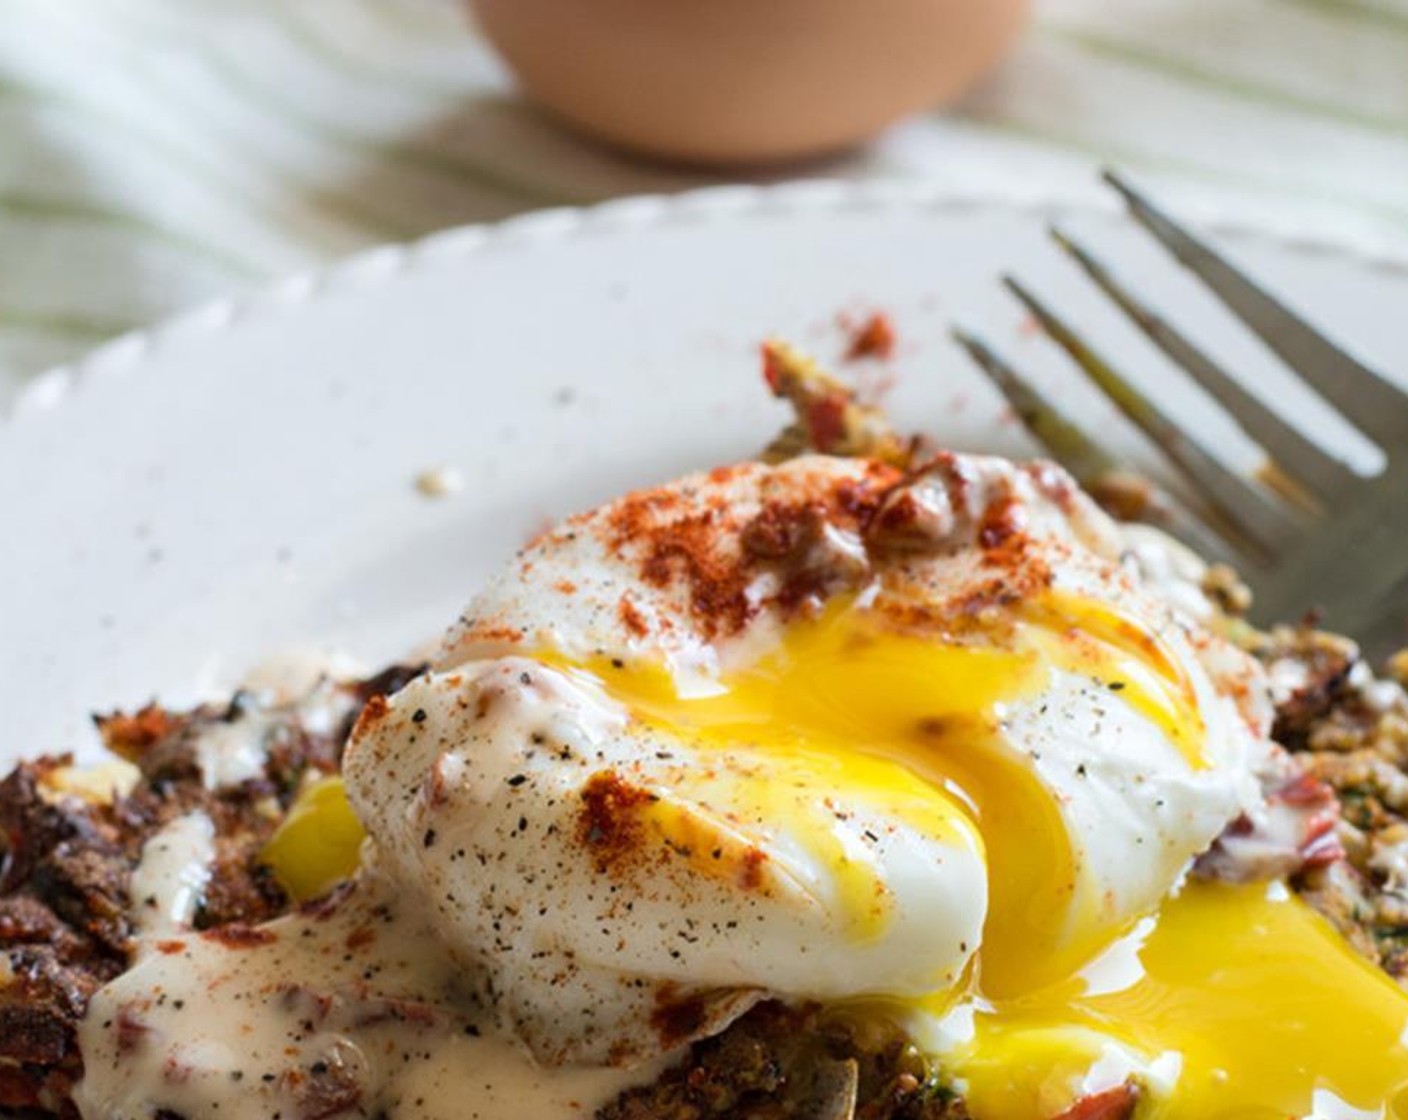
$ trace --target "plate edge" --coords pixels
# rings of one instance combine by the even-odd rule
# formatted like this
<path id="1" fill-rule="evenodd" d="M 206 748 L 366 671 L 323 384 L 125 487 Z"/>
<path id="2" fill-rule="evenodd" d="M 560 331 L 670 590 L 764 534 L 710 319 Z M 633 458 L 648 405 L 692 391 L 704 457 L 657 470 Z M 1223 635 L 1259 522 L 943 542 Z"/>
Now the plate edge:
<path id="1" fill-rule="evenodd" d="M 1053 198 L 1048 194 L 1014 189 L 1002 195 L 932 180 L 909 181 L 813 179 L 766 185 L 734 184 L 699 188 L 673 193 L 631 195 L 586 205 L 534 210 L 496 221 L 451 227 L 408 242 L 372 246 L 335 261 L 270 282 L 250 292 L 219 298 L 142 328 L 123 333 L 76 359 L 36 375 L 18 391 L 0 420 L 0 431 L 60 405 L 91 379 L 131 375 L 155 349 L 176 338 L 219 332 L 275 310 L 312 301 L 323 294 L 384 281 L 421 265 L 467 258 L 491 246 L 544 243 L 611 228 L 637 229 L 677 221 L 712 221 L 742 213 L 981 207 L 996 207 L 1026 212 L 1118 214 L 1118 205 Z M 1295 251 L 1353 261 L 1377 271 L 1408 275 L 1408 259 L 1326 239 L 1234 221 L 1212 220 L 1201 223 L 1203 229 L 1219 234 L 1273 241 Z"/>

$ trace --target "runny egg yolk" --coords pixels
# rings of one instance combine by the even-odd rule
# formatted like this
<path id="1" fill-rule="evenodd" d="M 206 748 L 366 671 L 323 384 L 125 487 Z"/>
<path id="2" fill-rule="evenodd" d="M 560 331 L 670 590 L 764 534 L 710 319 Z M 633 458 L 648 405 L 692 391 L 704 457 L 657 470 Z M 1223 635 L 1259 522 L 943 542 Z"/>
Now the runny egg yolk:
<path id="1" fill-rule="evenodd" d="M 341 777 L 328 776 L 313 781 L 302 789 L 285 817 L 260 853 L 260 862 L 271 869 L 280 885 L 294 901 L 301 902 L 318 896 L 354 873 L 358 866 L 360 850 L 365 833 L 349 802 Z"/>
<path id="2" fill-rule="evenodd" d="M 1064 975 L 1102 946 L 1115 931 L 1095 920 L 1101 900 L 1082 895 L 1076 856 L 1057 803 L 1028 758 L 1001 734 L 1005 705 L 1038 695 L 1058 668 L 1089 677 L 1154 723 L 1194 769 L 1202 766 L 1202 727 L 1189 684 L 1159 640 L 1102 604 L 1052 596 L 1000 635 L 984 630 L 946 637 L 902 629 L 848 601 L 836 601 L 817 618 L 791 623 L 775 649 L 749 665 L 727 672 L 716 694 L 682 699 L 664 666 L 593 659 L 582 666 L 639 719 L 677 739 L 759 755 L 768 765 L 759 782 L 740 783 L 737 796 L 757 817 L 777 819 L 767 785 L 787 786 L 789 773 L 831 777 L 829 783 L 942 842 L 960 825 L 977 826 L 989 866 L 989 908 L 983 943 L 984 987 L 995 992 L 1021 991 Z M 842 848 L 822 806 L 815 806 L 811 818 L 786 820 L 788 834 L 808 842 L 833 871 L 857 937 L 876 930 L 885 918 L 866 853 Z M 671 834 L 670 806 L 662 806 L 657 824 L 666 840 L 684 840 Z"/>
<path id="3" fill-rule="evenodd" d="M 1204 768 L 1202 724 L 1190 684 L 1159 639 L 1103 605 L 1052 596 L 996 637 L 970 633 L 950 638 L 898 629 L 850 603 L 834 604 L 817 618 L 790 625 L 776 649 L 752 664 L 726 674 L 716 695 L 681 698 L 664 667 L 595 659 L 573 667 L 594 677 L 640 721 L 696 745 L 759 755 L 780 772 L 822 773 L 942 840 L 960 817 L 976 826 L 987 852 L 990 902 L 977 968 L 965 983 L 891 1009 L 898 1017 L 948 1023 L 940 1060 L 963 1090 L 976 1120 L 1042 1120 L 1059 1115 L 1083 1094 L 1107 1086 L 1110 1069 L 1142 1070 L 1148 1092 L 1140 1117 L 1183 1117 L 1408 1116 L 1408 995 L 1351 951 L 1340 936 L 1280 884 L 1235 887 L 1192 882 L 1131 930 L 1113 931 L 1086 920 L 1096 903 L 1078 896 L 1077 857 L 1052 793 L 1002 733 L 1004 706 L 1039 694 L 1054 670 L 1085 674 L 1119 691 L 1120 699 L 1161 730 L 1193 770 Z M 864 852 L 830 852 L 845 906 L 863 909 L 872 898 Z M 817 822 L 788 820 L 792 833 L 827 835 Z M 766 807 L 767 792 L 744 793 Z M 969 1026 L 954 1036 L 954 1016 Z"/>
<path id="4" fill-rule="evenodd" d="M 1096 1063 L 1124 1048 L 1152 1073 L 1139 1120 L 1282 1120 L 1287 1117 L 1408 1117 L 1408 996 L 1383 973 L 1353 952 L 1333 927 L 1279 883 L 1230 885 L 1194 881 L 1088 967 L 1062 983 L 1009 1000 L 977 1003 L 969 1038 L 944 1058 L 963 1080 L 969 1110 L 979 1120 L 1053 1117 L 1066 1109 Z"/>

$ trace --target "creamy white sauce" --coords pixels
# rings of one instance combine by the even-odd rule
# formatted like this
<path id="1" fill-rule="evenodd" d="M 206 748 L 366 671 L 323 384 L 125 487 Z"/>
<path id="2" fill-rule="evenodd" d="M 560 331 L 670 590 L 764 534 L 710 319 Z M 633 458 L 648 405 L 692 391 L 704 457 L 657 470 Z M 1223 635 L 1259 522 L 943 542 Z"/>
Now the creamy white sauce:
<path id="1" fill-rule="evenodd" d="M 242 692 L 243 704 L 227 718 L 202 726 L 192 746 L 205 788 L 213 791 L 265 778 L 271 744 L 289 725 L 290 707 L 298 724 L 313 734 L 331 734 L 357 705 L 351 690 L 340 686 L 326 673 L 313 671 L 318 661 L 291 663 L 303 676 L 296 691 L 290 687 Z"/>
<path id="2" fill-rule="evenodd" d="M 363 662 L 340 650 L 297 649 L 291 648 L 262 659 L 246 673 L 239 683 L 240 689 L 256 693 L 269 704 L 299 701 L 306 710 L 318 691 L 329 687 L 329 682 L 355 680 L 369 676 L 372 670 Z"/>
<path id="3" fill-rule="evenodd" d="M 215 854 L 215 826 L 204 812 L 194 812 L 173 820 L 146 841 L 128 888 L 133 902 L 132 914 L 139 933 L 145 936 L 160 936 L 189 929 L 211 876 L 211 869 Z"/>
<path id="4" fill-rule="evenodd" d="M 655 1078 L 663 1064 L 659 1061 L 629 1070 L 600 1067 L 539 1068 L 515 1043 L 495 1033 L 473 998 L 463 970 L 442 951 L 430 926 L 396 898 L 397 890 L 368 877 L 325 912 L 293 915 L 230 939 L 191 934 L 169 940 L 95 995 L 79 1031 L 86 1073 L 74 1096 L 86 1120 L 144 1120 L 163 1107 L 190 1117 L 218 1116 L 240 1120 L 317 1115 L 406 1117 L 418 1120 L 567 1120 L 587 1116 L 631 1084 Z"/>
<path id="5" fill-rule="evenodd" d="M 264 777 L 268 758 L 267 739 L 272 721 L 256 712 L 246 712 L 229 721 L 213 723 L 202 729 L 193 746 L 196 760 L 201 769 L 204 788 L 214 791 Z"/>

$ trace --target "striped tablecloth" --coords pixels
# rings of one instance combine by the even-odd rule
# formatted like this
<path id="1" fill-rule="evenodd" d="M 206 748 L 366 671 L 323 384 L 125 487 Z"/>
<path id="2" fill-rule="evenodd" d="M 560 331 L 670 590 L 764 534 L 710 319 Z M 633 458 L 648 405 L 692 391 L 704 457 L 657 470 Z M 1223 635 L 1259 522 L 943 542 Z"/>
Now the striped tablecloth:
<path id="1" fill-rule="evenodd" d="M 120 332 L 207 300 L 386 241 L 538 207 L 701 185 L 711 178 L 633 164 L 561 132 L 519 101 L 506 73 L 450 0 L 0 0 L 0 406 L 27 377 Z M 1109 160 L 1135 172 L 1190 217 L 1241 222 L 1408 258 L 1408 0 L 1038 0 L 1037 24 L 1009 62 L 959 109 L 917 117 L 847 158 L 805 168 L 807 176 L 938 178 L 968 190 L 1038 192 L 1060 201 L 1094 195 L 1093 166 Z"/>

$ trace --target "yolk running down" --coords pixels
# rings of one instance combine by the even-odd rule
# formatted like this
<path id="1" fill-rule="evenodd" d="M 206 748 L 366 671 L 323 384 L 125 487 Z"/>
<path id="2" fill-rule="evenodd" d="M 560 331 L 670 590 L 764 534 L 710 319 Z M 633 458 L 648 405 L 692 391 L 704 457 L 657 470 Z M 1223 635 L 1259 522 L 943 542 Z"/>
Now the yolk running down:
<path id="1" fill-rule="evenodd" d="M 1121 1047 L 1154 1072 L 1139 1120 L 1282 1120 L 1287 1117 L 1408 1117 L 1408 996 L 1376 968 L 1353 953 L 1336 930 L 1278 883 L 1235 886 L 1193 882 L 1077 978 L 1022 997 L 987 1005 L 974 1016 L 971 1038 L 946 1058 L 964 1079 L 970 1112 L 979 1120 L 1053 1117 L 1064 1111 L 1093 1064 Z"/>
<path id="2" fill-rule="evenodd" d="M 940 1055 L 978 1120 L 1045 1120 L 1059 1115 L 1112 1068 L 1149 1070 L 1140 1118 L 1408 1117 L 1408 995 L 1352 952 L 1327 924 L 1278 884 L 1241 888 L 1192 883 L 1113 945 L 1109 929 L 1082 940 L 1070 934 L 1080 909 L 1074 851 L 1053 796 L 1001 733 L 1003 706 L 1039 694 L 1056 669 L 1120 683 L 1122 700 L 1163 731 L 1194 769 L 1203 767 L 1203 727 L 1190 684 L 1162 642 L 1103 605 L 1053 596 L 992 643 L 900 631 L 850 604 L 835 604 L 816 619 L 790 625 L 776 650 L 725 677 L 719 695 L 681 699 L 664 667 L 597 660 L 562 667 L 586 671 L 646 724 L 703 747 L 715 746 L 768 759 L 760 775 L 819 774 L 942 840 L 959 817 L 976 826 L 986 847 L 991 894 L 976 989 L 956 1006 L 952 988 L 893 1011 L 931 1023 L 946 1017 L 971 1015 L 967 1040 Z M 876 931 L 871 874 L 862 854 L 839 849 L 818 820 L 816 854 L 829 858 L 846 906 L 856 911 L 853 937 Z M 1116 982 L 1098 978 L 1091 959 L 1128 965 Z M 789 819 L 789 830 L 806 833 L 809 821 Z M 766 807 L 766 790 L 747 794 Z"/>
<path id="3" fill-rule="evenodd" d="M 776 650 L 726 675 L 718 695 L 682 699 L 663 666 L 593 660 L 582 666 L 641 720 L 677 738 L 758 755 L 779 785 L 789 772 L 834 775 L 834 785 L 942 841 L 951 835 L 955 819 L 976 827 L 986 848 L 991 892 L 981 963 L 987 987 L 1021 991 L 1067 974 L 1116 932 L 1079 920 L 1098 909 L 1098 900 L 1079 896 L 1076 858 L 1058 805 L 1030 763 L 1002 734 L 1004 706 L 1042 692 L 1056 668 L 1119 684 L 1121 699 L 1159 727 L 1195 768 L 1201 766 L 1202 725 L 1186 681 L 1158 640 L 1098 603 L 1053 599 L 999 641 L 977 634 L 960 639 L 900 629 L 850 602 L 835 602 L 817 618 L 790 624 Z M 788 820 L 788 832 L 809 842 L 840 884 L 855 937 L 879 931 L 885 915 L 875 909 L 874 877 L 863 853 L 843 850 L 820 811 L 815 821 Z M 766 789 L 740 790 L 751 804 L 767 805 Z"/>

